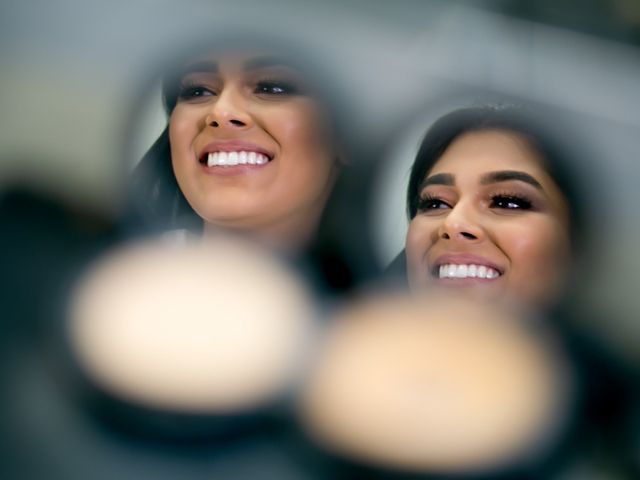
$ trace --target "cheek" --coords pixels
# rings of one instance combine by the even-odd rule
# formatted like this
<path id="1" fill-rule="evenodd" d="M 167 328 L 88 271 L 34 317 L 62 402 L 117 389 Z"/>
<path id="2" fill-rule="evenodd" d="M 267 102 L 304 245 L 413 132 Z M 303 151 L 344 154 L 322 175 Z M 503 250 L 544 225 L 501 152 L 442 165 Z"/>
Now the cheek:
<path id="1" fill-rule="evenodd" d="M 191 198 L 195 187 L 193 180 L 193 170 L 197 168 L 198 164 L 194 161 L 195 155 L 193 148 L 193 142 L 199 132 L 197 126 L 197 120 L 194 115 L 190 115 L 178 106 L 172 114 L 169 120 L 169 134 L 171 161 L 174 174 L 180 188 L 187 198 Z"/>
<path id="2" fill-rule="evenodd" d="M 434 228 L 430 221 L 417 216 L 410 222 L 407 234 L 405 247 L 409 270 L 414 271 L 418 271 L 422 269 L 424 264 L 424 257 L 426 253 L 431 246 L 432 242 Z"/>
<path id="3" fill-rule="evenodd" d="M 176 107 L 169 120 L 169 136 L 172 154 L 172 157 L 179 159 L 190 149 L 193 141 L 198 133 L 197 120 L 194 115 L 190 115 L 186 112 L 178 109 L 181 107 Z"/>
<path id="4" fill-rule="evenodd" d="M 310 105 L 302 105 L 300 106 L 292 106 L 282 110 L 273 115 L 271 121 L 272 130 L 278 141 L 284 151 L 293 151 L 303 153 L 305 158 L 311 157 L 323 152 L 327 152 L 327 145 L 330 145 L 330 140 L 327 133 L 326 123 L 318 108 Z"/>
<path id="5" fill-rule="evenodd" d="M 510 258 L 515 279 L 533 287 L 543 289 L 547 287 L 551 288 L 564 278 L 568 268 L 570 256 L 570 248 L 568 234 L 563 226 L 555 222 L 536 222 L 519 229 L 512 229 L 506 236 L 502 246 Z"/>

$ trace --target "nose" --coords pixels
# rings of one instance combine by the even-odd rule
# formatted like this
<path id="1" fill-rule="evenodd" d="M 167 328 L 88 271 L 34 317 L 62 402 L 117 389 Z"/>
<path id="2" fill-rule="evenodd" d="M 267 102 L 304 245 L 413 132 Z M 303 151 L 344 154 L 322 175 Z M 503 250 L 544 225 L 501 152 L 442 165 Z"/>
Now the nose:
<path id="1" fill-rule="evenodd" d="M 234 88 L 230 87 L 222 90 L 211 106 L 205 118 L 205 126 L 210 126 L 214 128 L 227 129 L 237 129 L 248 128 L 251 124 L 251 116 L 248 110 L 246 101 L 241 92 Z"/>
<path id="2" fill-rule="evenodd" d="M 454 240 L 468 242 L 480 241 L 484 236 L 484 230 L 480 221 L 474 213 L 472 205 L 468 205 L 460 201 L 454 206 L 450 212 L 444 219 L 439 229 L 438 234 L 439 238 L 446 240 Z"/>

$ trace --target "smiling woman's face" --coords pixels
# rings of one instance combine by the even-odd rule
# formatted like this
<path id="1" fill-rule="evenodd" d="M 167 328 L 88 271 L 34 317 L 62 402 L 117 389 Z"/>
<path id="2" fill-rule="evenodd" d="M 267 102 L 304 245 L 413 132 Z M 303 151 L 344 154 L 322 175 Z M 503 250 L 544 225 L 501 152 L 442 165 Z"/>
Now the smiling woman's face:
<path id="1" fill-rule="evenodd" d="M 337 174 L 337 157 L 328 127 L 326 111 L 312 92 L 301 72 L 284 61 L 269 55 L 239 54 L 203 57 L 187 65 L 181 79 L 180 93 L 169 123 L 169 132 L 173 169 L 180 188 L 191 206 L 205 222 L 205 231 L 212 226 L 247 232 L 279 247 L 298 248 L 310 240 L 313 235 Z"/>
<path id="2" fill-rule="evenodd" d="M 539 155 L 524 137 L 501 129 L 466 133 L 455 140 L 426 175 L 419 192 L 418 212 L 410 223 L 406 243 L 407 263 L 410 287 L 415 291 L 433 285 L 460 289 L 487 299 L 503 299 L 533 307 L 549 305 L 556 298 L 566 279 L 570 258 L 569 212 L 566 199 L 544 167 Z"/>

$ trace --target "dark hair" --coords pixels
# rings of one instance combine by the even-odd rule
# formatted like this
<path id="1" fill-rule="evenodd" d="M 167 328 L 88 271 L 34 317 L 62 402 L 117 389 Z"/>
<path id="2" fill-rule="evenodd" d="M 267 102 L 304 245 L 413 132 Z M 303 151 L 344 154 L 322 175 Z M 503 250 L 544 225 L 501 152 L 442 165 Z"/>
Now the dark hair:
<path id="1" fill-rule="evenodd" d="M 193 230 L 201 229 L 202 221 L 188 203 L 179 186 L 172 169 L 168 127 L 166 127 L 159 137 L 143 157 L 132 173 L 130 184 L 130 194 L 135 211 L 136 217 L 149 227 L 162 229 L 171 228 L 187 228 Z"/>
<path id="2" fill-rule="evenodd" d="M 525 138 L 533 149 L 541 155 L 546 169 L 565 197 L 569 206 L 572 243 L 585 228 L 583 205 L 584 196 L 579 191 L 580 179 L 575 176 L 575 155 L 569 154 L 566 142 L 561 142 L 560 137 L 543 127 L 539 119 L 539 113 L 516 106 L 487 105 L 458 109 L 439 118 L 427 132 L 422 141 L 411 170 L 407 193 L 407 213 L 410 220 L 417 214 L 421 185 L 425 177 L 451 144 L 464 133 L 491 130 L 500 130 L 515 133 Z"/>
<path id="3" fill-rule="evenodd" d="M 202 220 L 190 206 L 180 188 L 173 171 L 169 135 L 169 129 L 168 124 L 160 135 L 138 163 L 131 176 L 129 187 L 129 193 L 137 221 L 141 220 L 147 226 L 158 229 L 185 228 L 197 230 L 202 228 Z M 177 65 L 172 64 L 162 77 L 162 103 L 167 118 L 170 116 L 177 103 L 179 93 L 180 69 Z"/>

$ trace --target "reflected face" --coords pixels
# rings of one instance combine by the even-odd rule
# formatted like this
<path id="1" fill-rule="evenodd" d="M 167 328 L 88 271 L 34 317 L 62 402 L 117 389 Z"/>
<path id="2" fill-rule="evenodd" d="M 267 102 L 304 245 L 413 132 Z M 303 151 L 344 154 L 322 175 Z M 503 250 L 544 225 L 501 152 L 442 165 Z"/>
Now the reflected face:
<path id="1" fill-rule="evenodd" d="M 406 241 L 407 263 L 410 287 L 415 291 L 433 285 L 458 289 L 489 299 L 503 299 L 533 307 L 544 306 L 554 301 L 566 278 L 570 257 L 569 210 L 566 199 L 544 167 L 541 158 L 524 137 L 507 131 L 493 130 L 467 133 L 455 140 L 427 174 L 421 186 L 418 212 L 410 223 Z"/>
<path id="2" fill-rule="evenodd" d="M 278 246 L 295 247 L 305 243 L 313 234 L 337 174 L 337 157 L 328 129 L 326 111 L 307 85 L 301 72 L 283 61 L 270 56 L 251 54 L 232 54 L 225 56 L 200 58 L 185 67 L 178 99 L 169 121 L 172 164 L 177 181 L 188 202 L 208 226 L 222 227 L 251 233 Z"/>

